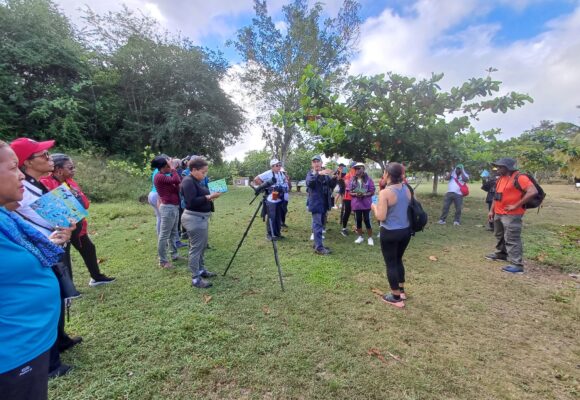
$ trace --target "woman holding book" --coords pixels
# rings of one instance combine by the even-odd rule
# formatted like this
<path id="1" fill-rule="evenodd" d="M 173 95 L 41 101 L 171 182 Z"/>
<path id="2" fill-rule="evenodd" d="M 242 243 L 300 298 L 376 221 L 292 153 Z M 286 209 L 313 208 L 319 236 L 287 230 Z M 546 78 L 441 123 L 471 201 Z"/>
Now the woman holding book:
<path id="1" fill-rule="evenodd" d="M 362 222 L 364 221 L 368 236 L 367 241 L 369 246 L 373 246 L 374 242 L 372 236 L 372 228 L 370 220 L 370 213 L 372 202 L 372 198 L 375 193 L 375 186 L 373 181 L 365 171 L 365 167 L 363 163 L 358 163 L 354 165 L 355 173 L 350 182 L 350 193 L 352 198 L 351 203 L 351 207 L 355 214 L 356 226 L 358 237 L 355 241 L 356 244 L 361 244 L 364 240 L 362 234 Z"/>
<path id="2" fill-rule="evenodd" d="M 72 265 L 70 259 L 70 245 L 74 246 L 81 256 L 90 274 L 91 278 L 88 285 L 92 287 L 113 282 L 115 278 L 107 276 L 101 273 L 98 263 L 95 246 L 88 235 L 88 226 L 86 218 L 84 218 L 76 224 L 76 228 L 73 232 L 70 244 L 67 246 L 65 256 L 67 265 Z M 75 174 L 75 166 L 72 159 L 68 155 L 58 153 L 51 156 L 54 167 L 53 171 L 49 176 L 41 177 L 40 181 L 48 190 L 52 190 L 61 185 L 65 185 L 78 201 L 85 209 L 89 209 L 90 203 L 87 197 L 83 192 L 77 182 L 73 179 Z"/>
<path id="3" fill-rule="evenodd" d="M 31 399 L 45 400 L 48 396 L 48 384 L 50 351 L 57 337 L 57 327 L 60 311 L 60 292 L 58 282 L 51 268 L 61 258 L 63 251 L 59 246 L 66 242 L 70 236 L 70 231 L 60 230 L 45 236 L 12 211 L 22 199 L 25 189 L 23 184 L 24 174 L 20 171 L 18 157 L 6 142 L 0 141 L 0 251 L 2 258 L 0 265 L 0 344 L 0 393 L 3 398 L 16 400 Z"/>

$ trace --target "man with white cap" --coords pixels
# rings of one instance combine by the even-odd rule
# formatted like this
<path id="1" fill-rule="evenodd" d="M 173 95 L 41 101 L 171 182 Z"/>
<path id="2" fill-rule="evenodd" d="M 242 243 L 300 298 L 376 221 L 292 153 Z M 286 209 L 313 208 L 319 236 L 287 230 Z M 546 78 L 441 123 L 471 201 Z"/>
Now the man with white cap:
<path id="1" fill-rule="evenodd" d="M 281 236 L 282 214 L 282 203 L 284 199 L 284 195 L 288 192 L 288 185 L 285 174 L 281 172 L 282 164 L 278 159 L 274 158 L 270 162 L 271 169 L 259 175 L 254 178 L 254 183 L 259 186 L 265 182 L 271 181 L 273 183 L 266 189 L 268 194 L 264 205 L 267 216 L 270 221 L 266 225 L 268 240 L 276 240 L 284 237 Z"/>

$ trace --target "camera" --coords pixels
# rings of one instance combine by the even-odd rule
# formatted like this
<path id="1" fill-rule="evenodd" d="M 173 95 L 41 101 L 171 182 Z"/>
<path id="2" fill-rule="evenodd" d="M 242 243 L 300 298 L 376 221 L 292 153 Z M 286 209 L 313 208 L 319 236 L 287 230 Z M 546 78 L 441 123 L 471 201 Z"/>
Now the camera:
<path id="1" fill-rule="evenodd" d="M 503 193 L 499 193 L 497 191 L 494 195 L 494 200 L 497 201 L 501 201 L 502 199 L 502 197 Z"/>
<path id="2" fill-rule="evenodd" d="M 258 195 L 264 191 L 268 189 L 268 188 L 276 183 L 276 179 L 277 178 L 273 177 L 269 180 L 264 182 L 258 186 L 254 187 L 253 187 L 255 195 L 257 196 Z"/>

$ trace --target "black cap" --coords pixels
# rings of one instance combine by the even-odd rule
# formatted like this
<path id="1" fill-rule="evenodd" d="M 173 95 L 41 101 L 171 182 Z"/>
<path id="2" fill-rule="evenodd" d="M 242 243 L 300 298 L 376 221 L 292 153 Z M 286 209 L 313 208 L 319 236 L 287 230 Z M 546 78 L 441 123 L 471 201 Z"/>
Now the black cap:
<path id="1" fill-rule="evenodd" d="M 510 172 L 518 169 L 516 166 L 516 160 L 511 158 L 500 158 L 500 159 L 492 163 L 492 166 L 496 166 L 497 167 L 502 166 L 507 168 Z"/>
<path id="2" fill-rule="evenodd" d="M 151 162 L 151 168 L 154 169 L 160 169 L 164 167 L 164 166 L 168 164 L 167 158 L 163 156 L 156 156 Z"/>

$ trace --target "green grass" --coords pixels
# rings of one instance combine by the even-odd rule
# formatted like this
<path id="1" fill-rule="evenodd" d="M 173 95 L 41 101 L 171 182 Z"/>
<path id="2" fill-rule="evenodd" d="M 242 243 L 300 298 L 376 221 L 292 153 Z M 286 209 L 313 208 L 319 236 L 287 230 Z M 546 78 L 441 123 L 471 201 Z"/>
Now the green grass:
<path id="1" fill-rule="evenodd" d="M 75 257 L 75 280 L 85 296 L 74 304 L 67 332 L 84 336 L 85 342 L 62 357 L 76 367 L 70 375 L 50 382 L 50 398 L 70 399 L 574 399 L 580 395 L 578 375 L 580 358 L 578 282 L 559 271 L 577 271 L 580 264 L 577 236 L 580 217 L 579 194 L 557 186 L 547 188 L 550 196 L 540 213 L 527 215 L 524 237 L 529 273 L 512 277 L 500 271 L 501 264 L 485 261 L 481 256 L 494 248 L 494 238 L 483 227 L 487 207 L 478 189 L 467 199 L 462 227 L 430 225 L 413 239 L 405 257 L 409 297 L 406 309 L 398 310 L 381 303 L 371 289 L 388 290 L 379 246 L 354 245 L 354 237 L 339 236 L 336 210 L 330 213 L 326 244 L 334 250 L 330 257 L 315 256 L 311 249 L 309 219 L 303 195 L 292 195 L 286 240 L 278 244 L 286 291 L 281 292 L 270 242 L 266 242 L 263 222 L 257 218 L 226 277 L 218 276 L 210 290 L 191 289 L 189 272 L 184 261 L 172 272 L 157 267 L 153 212 L 149 206 L 136 203 L 97 204 L 92 207 L 89 228 L 103 262 L 102 271 L 119 279 L 107 287 L 87 288 L 88 275 L 79 258 Z M 217 211 L 209 226 L 212 250 L 206 251 L 206 264 L 215 272 L 223 272 L 256 207 L 247 205 L 252 196 L 249 190 L 237 189 L 217 200 Z M 440 211 L 442 197 L 428 197 L 420 186 L 419 194 L 434 223 Z"/>

